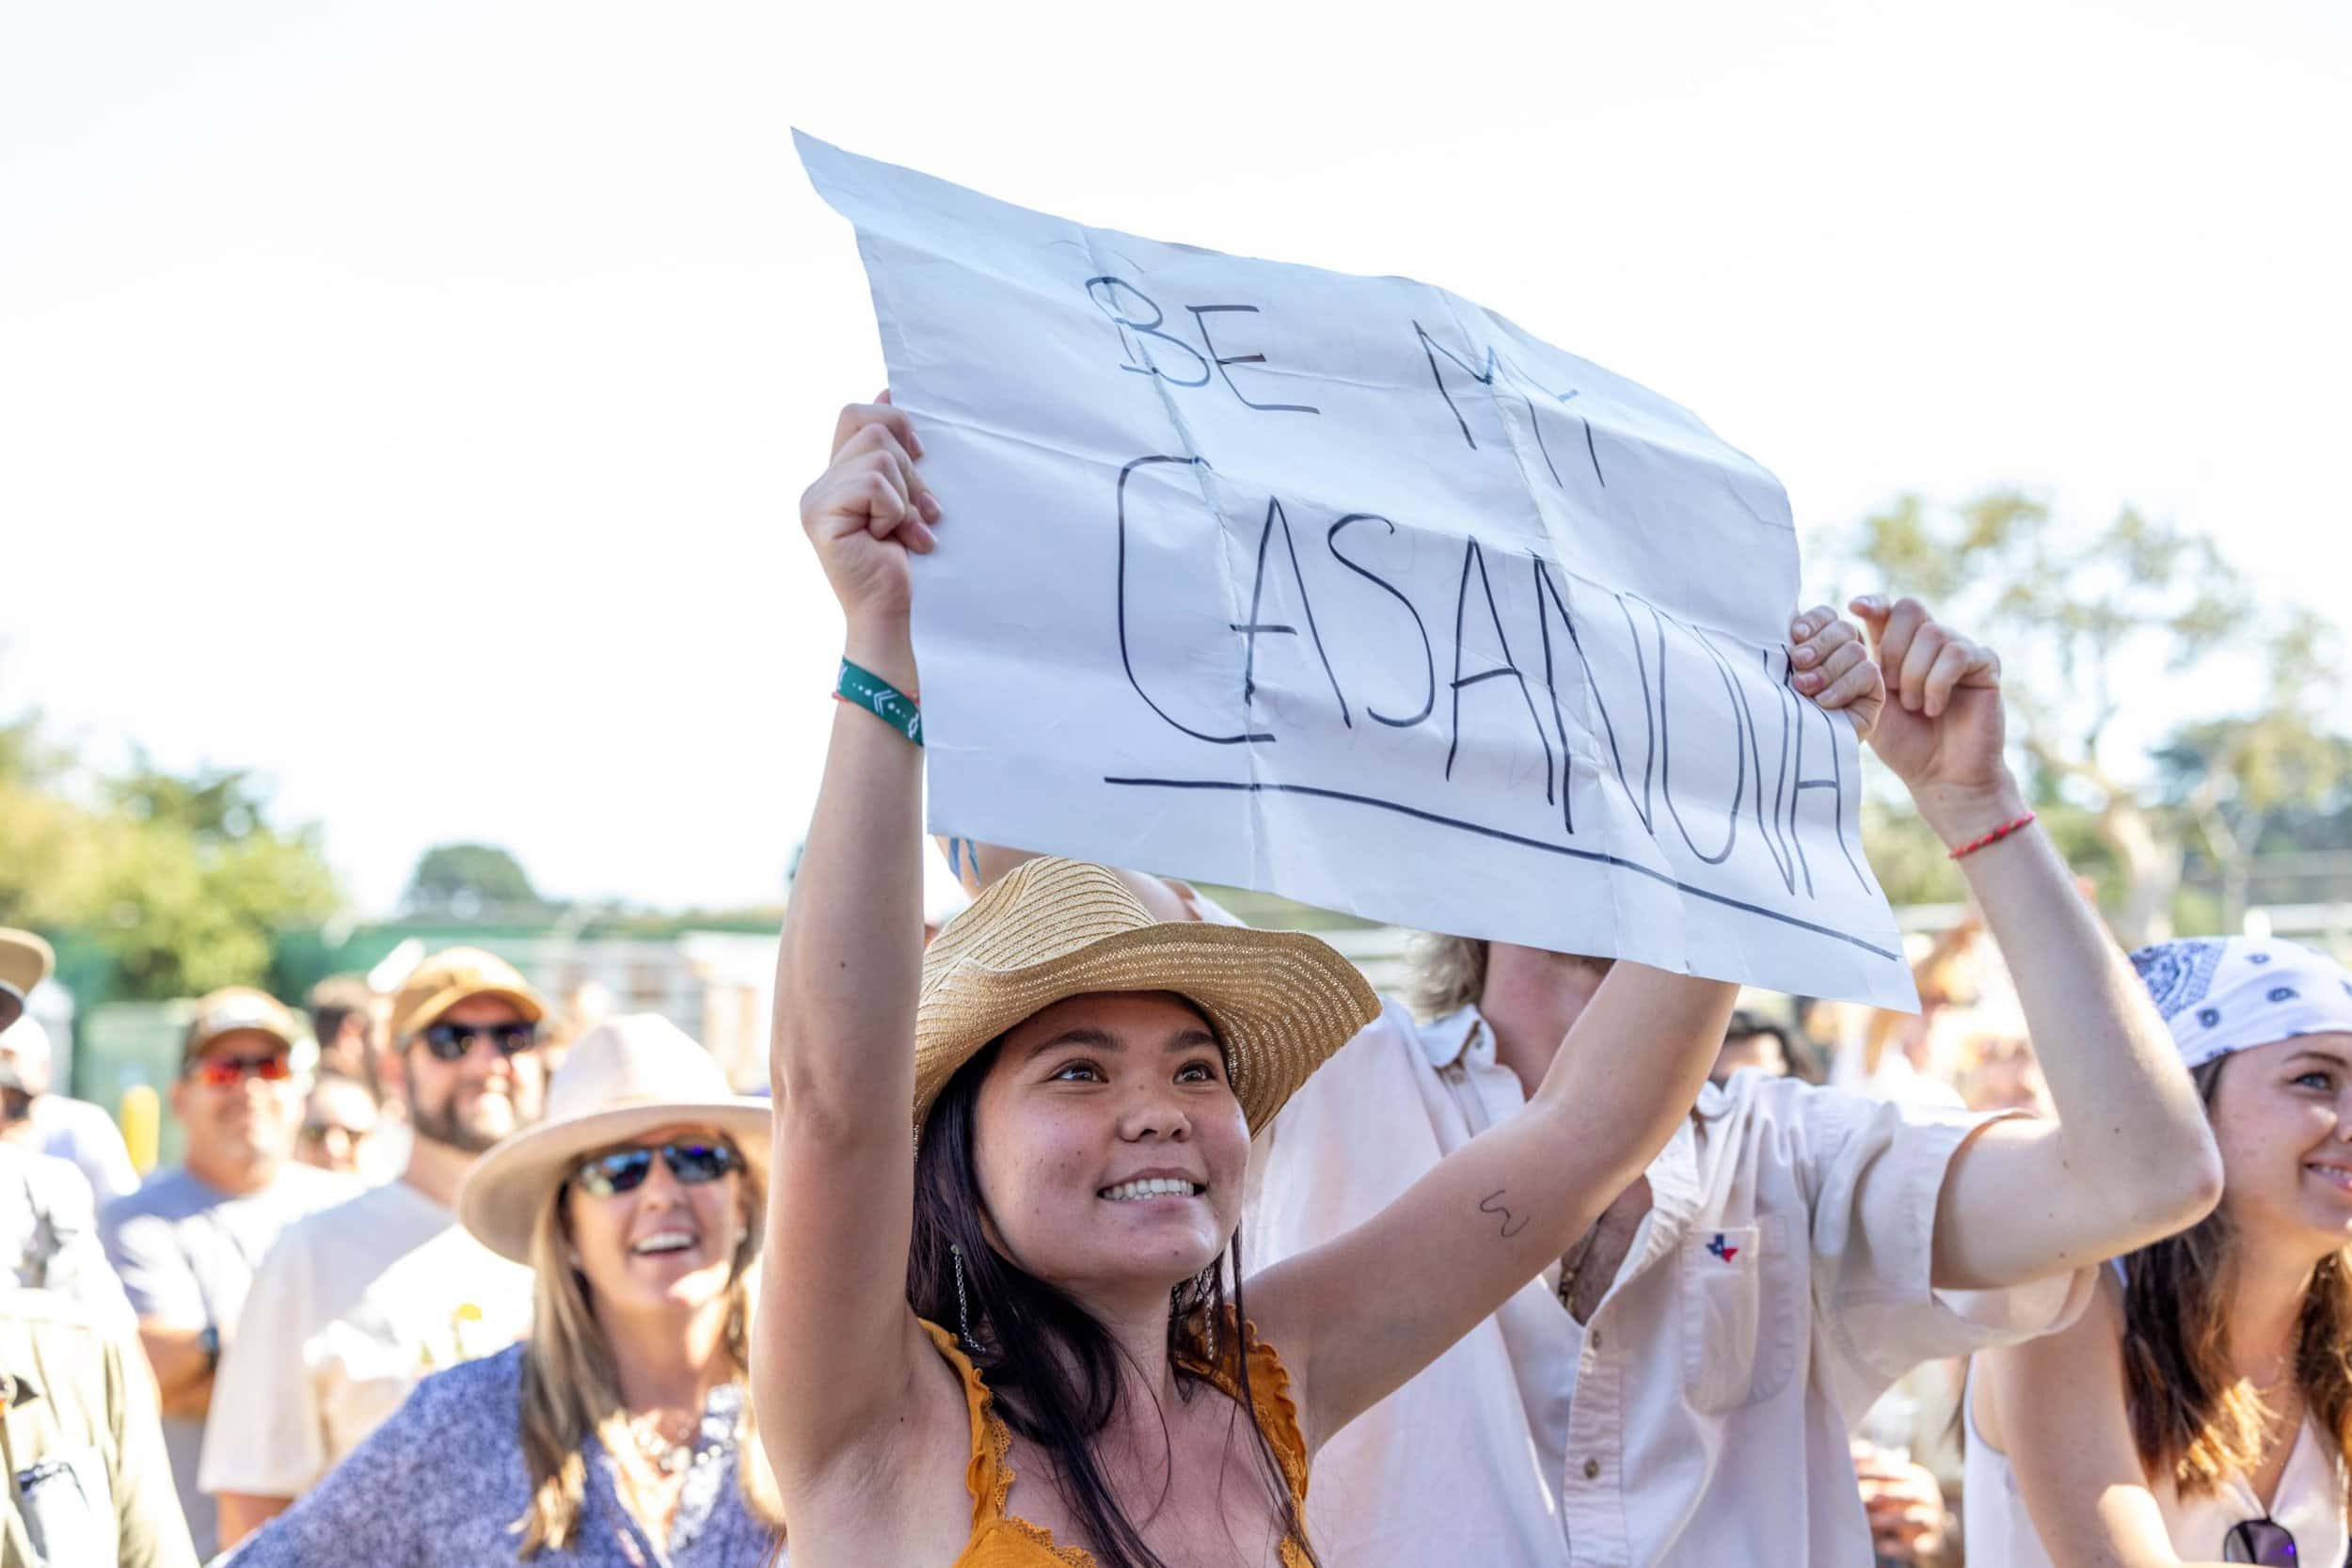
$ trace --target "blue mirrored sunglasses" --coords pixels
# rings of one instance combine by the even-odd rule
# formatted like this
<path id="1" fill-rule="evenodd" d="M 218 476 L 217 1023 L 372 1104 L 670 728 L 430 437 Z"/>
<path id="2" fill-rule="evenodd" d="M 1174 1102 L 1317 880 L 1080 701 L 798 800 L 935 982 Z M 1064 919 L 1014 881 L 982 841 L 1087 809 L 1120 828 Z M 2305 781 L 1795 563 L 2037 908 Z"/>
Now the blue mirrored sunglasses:
<path id="1" fill-rule="evenodd" d="M 667 1142 L 656 1148 L 644 1146 L 614 1149 L 584 1161 L 574 1172 L 571 1180 L 592 1195 L 604 1197 L 632 1191 L 645 1182 L 657 1152 L 675 1179 L 682 1185 L 707 1184 L 742 1168 L 744 1159 L 735 1147 L 725 1142 L 689 1140 Z"/>

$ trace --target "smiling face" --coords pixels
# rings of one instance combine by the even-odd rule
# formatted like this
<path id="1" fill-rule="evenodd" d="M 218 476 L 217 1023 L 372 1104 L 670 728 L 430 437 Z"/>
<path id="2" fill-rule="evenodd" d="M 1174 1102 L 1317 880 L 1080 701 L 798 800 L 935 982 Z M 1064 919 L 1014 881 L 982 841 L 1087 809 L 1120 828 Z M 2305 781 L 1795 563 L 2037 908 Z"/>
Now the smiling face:
<path id="1" fill-rule="evenodd" d="M 996 1243 L 1027 1272 L 1081 1296 L 1114 1297 L 1143 1288 L 1163 1291 L 1201 1270 L 1220 1255 L 1238 1224 L 1248 1149 L 1248 1130 L 1215 1036 L 1189 1002 L 1167 992 L 1118 992 L 1072 997 L 1042 1010 L 1008 1031 L 986 1074 L 974 1107 L 975 1166 Z"/>
<path id="2" fill-rule="evenodd" d="M 681 1182 L 658 1151 L 664 1145 L 712 1147 L 729 1142 L 717 1129 L 680 1123 L 596 1152 L 596 1156 L 632 1148 L 655 1151 L 642 1183 L 600 1196 L 574 1178 L 562 1196 L 570 1244 L 600 1321 L 699 1309 L 719 1298 L 732 1282 L 737 1256 L 750 1229 L 742 1169 L 701 1183 Z"/>
<path id="3" fill-rule="evenodd" d="M 2315 1255 L 2352 1243 L 2352 1034 L 2331 1033 L 2280 1041 L 2238 1052 L 2227 1059 L 2213 1093 L 2209 1113 L 2226 1170 L 2223 1210 L 2243 1233 L 2290 1244 L 2308 1243 Z"/>
<path id="4" fill-rule="evenodd" d="M 171 1101 L 186 1133 L 188 1162 L 209 1180 L 235 1170 L 241 1188 L 246 1179 L 265 1180 L 291 1155 L 302 1114 L 304 1083 L 290 1070 L 291 1047 L 275 1036 L 262 1030 L 235 1029 L 213 1038 L 171 1087 Z M 209 1080 L 207 1068 L 240 1069 L 230 1082 L 217 1083 Z M 265 1062 L 281 1076 L 268 1078 L 256 1069 Z"/>
<path id="5" fill-rule="evenodd" d="M 507 1054 L 485 1035 L 475 1034 L 468 1043 L 464 1056 L 453 1062 L 440 1060 L 421 1035 L 405 1042 L 402 1053 L 405 1092 L 414 1129 L 421 1137 L 471 1153 L 480 1154 L 510 1132 L 539 1118 L 548 1069 L 536 1047 Z M 521 1010 L 502 997 L 485 994 L 465 998 L 441 1013 L 436 1022 L 481 1031 L 527 1022 Z"/>

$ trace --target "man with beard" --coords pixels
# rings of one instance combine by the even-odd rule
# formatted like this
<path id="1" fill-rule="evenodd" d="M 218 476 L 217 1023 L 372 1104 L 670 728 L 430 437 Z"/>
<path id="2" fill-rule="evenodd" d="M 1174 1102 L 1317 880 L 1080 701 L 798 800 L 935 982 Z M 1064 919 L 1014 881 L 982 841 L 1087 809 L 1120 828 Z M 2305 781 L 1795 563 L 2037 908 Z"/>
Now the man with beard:
<path id="1" fill-rule="evenodd" d="M 397 992 L 390 1022 L 393 1059 L 416 1136 L 403 1177 L 289 1226 L 262 1266 L 215 1383 L 214 1416 L 204 1440 L 199 1484 L 218 1500 L 220 1544 L 226 1548 L 283 1510 L 380 1423 L 427 1372 L 504 1348 L 529 1327 L 531 1272 L 490 1252 L 457 1225 L 452 1207 L 459 1184 L 480 1153 L 540 1114 L 546 1079 L 536 1034 L 546 1007 L 516 971 L 485 951 L 456 947 L 426 959 Z"/>
<path id="2" fill-rule="evenodd" d="M 182 1067 L 170 1092 L 174 1113 L 186 1133 L 185 1162 L 107 1206 L 100 1217 L 106 1250 L 137 1315 L 139 1338 L 156 1378 L 171 1471 L 199 1559 L 216 1551 L 213 1501 L 197 1487 L 197 1468 L 216 1366 L 260 1263 L 284 1228 L 298 1218 L 353 1196 L 358 1186 L 290 1160 L 315 1047 L 294 1014 L 262 991 L 232 986 L 202 997 L 183 1042 Z"/>

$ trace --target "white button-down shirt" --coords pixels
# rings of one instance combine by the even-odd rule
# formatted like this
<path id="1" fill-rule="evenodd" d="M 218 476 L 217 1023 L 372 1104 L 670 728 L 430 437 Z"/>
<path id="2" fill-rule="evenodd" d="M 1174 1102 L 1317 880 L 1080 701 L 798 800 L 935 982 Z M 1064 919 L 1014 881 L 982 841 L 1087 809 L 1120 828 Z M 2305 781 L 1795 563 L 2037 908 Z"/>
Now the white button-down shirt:
<path id="1" fill-rule="evenodd" d="M 1708 1091 L 1648 1170 L 1654 1203 L 1587 1327 L 1559 1305 L 1557 1263 L 1405 1387 L 1332 1438 L 1313 1462 L 1309 1528 L 1325 1560 L 1356 1568 L 1426 1568 L 1432 1551 L 1486 1568 L 1614 1568 L 1648 1564 L 1870 1565 L 1873 1556 L 1848 1447 L 1849 1423 L 1912 1365 L 2061 1327 L 2088 1302 L 2093 1270 L 1998 1292 L 1937 1291 L 1929 1283 L 1935 1204 L 1949 1160 L 1983 1118 L 1905 1107 L 1746 1071 Z M 1454 1148 L 1525 1104 L 1518 1077 L 1496 1062 L 1492 1033 L 1472 1008 L 1423 1026 L 1391 1000 L 1379 1019 L 1325 1065 L 1261 1136 L 1243 1238 L 1252 1270 L 1320 1243 L 1371 1217 Z"/>

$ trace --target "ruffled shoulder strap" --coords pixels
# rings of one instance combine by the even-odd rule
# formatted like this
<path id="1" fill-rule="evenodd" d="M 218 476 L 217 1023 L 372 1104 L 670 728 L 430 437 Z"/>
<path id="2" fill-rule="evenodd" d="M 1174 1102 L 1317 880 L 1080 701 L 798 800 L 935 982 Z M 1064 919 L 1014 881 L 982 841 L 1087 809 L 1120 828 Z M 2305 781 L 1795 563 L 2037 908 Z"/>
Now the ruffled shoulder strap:
<path id="1" fill-rule="evenodd" d="M 1287 1369 L 1273 1347 L 1260 1340 L 1253 1323 L 1240 1323 L 1230 1304 L 1223 1308 L 1216 1337 L 1217 1358 L 1214 1365 L 1193 1352 L 1184 1354 L 1184 1364 L 1240 1403 L 1243 1399 L 1240 1373 L 1246 1359 L 1251 1414 L 1274 1453 L 1295 1502 L 1304 1505 L 1308 1487 L 1308 1455 Z"/>
<path id="2" fill-rule="evenodd" d="M 961 1380 L 969 1412 L 972 1451 L 967 1469 L 967 1488 L 973 1499 L 974 1530 L 1003 1517 L 1013 1478 L 1007 1457 L 1010 1447 L 1010 1433 L 993 1407 L 993 1398 L 980 1374 L 948 1331 L 929 1320 L 917 1319 L 940 1353 Z"/>

